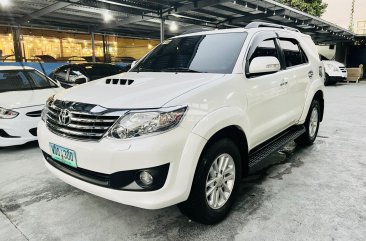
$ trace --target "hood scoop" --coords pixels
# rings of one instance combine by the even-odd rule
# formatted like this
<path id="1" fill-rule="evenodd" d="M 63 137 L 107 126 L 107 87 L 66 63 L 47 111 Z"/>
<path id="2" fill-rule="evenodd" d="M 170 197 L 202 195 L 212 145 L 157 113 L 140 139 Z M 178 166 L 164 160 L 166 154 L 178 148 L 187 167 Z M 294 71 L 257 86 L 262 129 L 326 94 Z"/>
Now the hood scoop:
<path id="1" fill-rule="evenodd" d="M 131 85 L 134 81 L 135 80 L 127 79 L 112 79 L 108 78 L 107 80 L 106 78 L 106 84 L 121 85 Z"/>

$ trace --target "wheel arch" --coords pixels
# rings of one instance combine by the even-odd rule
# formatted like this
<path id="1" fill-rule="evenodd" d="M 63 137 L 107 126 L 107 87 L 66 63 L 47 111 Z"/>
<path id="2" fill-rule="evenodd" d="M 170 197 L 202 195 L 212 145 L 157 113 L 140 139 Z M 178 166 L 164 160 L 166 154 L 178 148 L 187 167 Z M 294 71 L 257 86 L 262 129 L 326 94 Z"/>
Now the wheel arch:
<path id="1" fill-rule="evenodd" d="M 248 171 L 248 142 L 247 137 L 244 131 L 240 126 L 236 125 L 231 125 L 224 127 L 219 130 L 212 135 L 207 141 L 201 153 L 201 155 L 205 152 L 205 150 L 215 142 L 221 139 L 226 138 L 231 139 L 237 146 L 241 156 L 242 170 L 243 176 L 247 175 Z M 200 157 L 201 160 L 201 156 Z"/>
<path id="2" fill-rule="evenodd" d="M 324 113 L 324 95 L 322 90 L 318 90 L 315 94 L 313 98 L 313 100 L 317 100 L 319 102 L 320 106 L 320 123 L 323 119 Z"/>

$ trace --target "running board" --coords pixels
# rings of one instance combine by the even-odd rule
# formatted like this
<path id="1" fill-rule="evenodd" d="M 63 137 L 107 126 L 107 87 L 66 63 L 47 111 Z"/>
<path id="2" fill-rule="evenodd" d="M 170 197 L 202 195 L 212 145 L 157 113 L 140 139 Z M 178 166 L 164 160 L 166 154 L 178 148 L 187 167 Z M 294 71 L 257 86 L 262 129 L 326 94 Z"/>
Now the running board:
<path id="1" fill-rule="evenodd" d="M 252 173 L 264 167 L 262 161 L 271 154 L 277 151 L 290 142 L 294 140 L 300 136 L 306 131 L 304 126 L 295 126 L 297 127 L 292 127 L 285 131 L 281 133 L 255 148 L 249 153 L 249 173 Z"/>

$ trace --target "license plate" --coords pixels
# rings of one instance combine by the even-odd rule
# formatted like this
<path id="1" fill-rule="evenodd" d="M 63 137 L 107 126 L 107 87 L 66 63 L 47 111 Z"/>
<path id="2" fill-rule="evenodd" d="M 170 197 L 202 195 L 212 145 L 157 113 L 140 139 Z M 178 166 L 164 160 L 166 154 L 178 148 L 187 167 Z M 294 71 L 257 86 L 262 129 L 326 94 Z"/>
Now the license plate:
<path id="1" fill-rule="evenodd" d="M 62 147 L 52 143 L 49 143 L 50 147 L 51 153 L 52 158 L 58 161 L 75 168 L 77 167 L 76 156 L 76 152 L 67 148 Z"/>

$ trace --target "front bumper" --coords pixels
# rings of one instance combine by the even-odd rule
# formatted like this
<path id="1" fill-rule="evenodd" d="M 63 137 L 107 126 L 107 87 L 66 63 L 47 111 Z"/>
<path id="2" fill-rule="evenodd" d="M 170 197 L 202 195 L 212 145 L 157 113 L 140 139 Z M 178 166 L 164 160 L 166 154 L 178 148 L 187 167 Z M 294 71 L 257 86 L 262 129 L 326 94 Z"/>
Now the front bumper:
<path id="1" fill-rule="evenodd" d="M 186 200 L 188 197 L 198 159 L 206 140 L 199 136 L 179 127 L 165 133 L 158 135 L 146 137 L 136 138 L 129 140 L 118 140 L 107 138 L 102 139 L 98 142 L 89 142 L 73 140 L 59 136 L 49 131 L 44 122 L 40 122 L 38 128 L 38 134 L 39 144 L 44 153 L 50 155 L 50 151 L 49 144 L 50 142 L 75 151 L 78 167 L 89 171 L 96 172 L 108 175 L 118 172 L 150 168 L 169 164 L 169 169 L 164 186 L 158 190 L 150 191 L 133 191 L 119 190 L 98 185 L 92 183 L 66 173 L 55 167 L 45 160 L 45 164 L 51 172 L 64 181 L 78 188 L 104 198 L 125 204 L 148 209 L 154 209 L 166 207 Z"/>
<path id="2" fill-rule="evenodd" d="M 29 107 L 16 110 L 19 114 L 16 118 L 12 119 L 0 119 L 0 147 L 3 147 L 16 145 L 20 145 L 24 144 L 28 142 L 37 140 L 36 131 L 37 125 L 40 120 L 40 117 L 31 117 L 26 115 L 27 113 L 37 111 L 39 111 L 44 107 L 37 106 L 33 107 Z"/>

